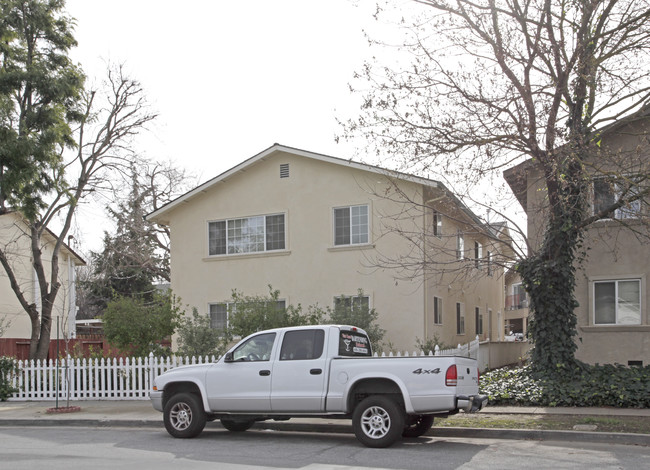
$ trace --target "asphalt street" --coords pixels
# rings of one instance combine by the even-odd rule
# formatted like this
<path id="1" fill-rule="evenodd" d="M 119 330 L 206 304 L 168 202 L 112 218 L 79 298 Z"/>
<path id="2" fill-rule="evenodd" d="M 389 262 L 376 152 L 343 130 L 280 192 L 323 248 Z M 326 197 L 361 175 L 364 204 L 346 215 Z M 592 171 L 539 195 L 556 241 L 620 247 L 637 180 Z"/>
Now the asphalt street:
<path id="1" fill-rule="evenodd" d="M 98 427 L 142 427 L 163 429 L 162 414 L 152 408 L 149 400 L 124 400 L 108 401 L 104 400 L 70 401 L 61 400 L 57 403 L 52 401 L 14 401 L 0 402 L 0 426 L 75 426 Z M 602 443 L 650 446 L 650 434 L 611 433 L 583 431 L 556 431 L 470 428 L 438 427 L 434 425 L 427 435 L 439 437 L 452 437 L 505 439 L 555 440 L 577 442 Z M 546 414 L 567 414 L 591 416 L 642 416 L 650 419 L 650 409 L 580 408 L 555 408 L 499 407 L 489 406 L 480 413 L 525 414 L 537 415 Z M 307 418 L 295 418 L 288 421 L 275 422 L 271 421 L 257 423 L 254 429 L 303 432 L 332 433 L 352 433 L 350 420 Z M 217 421 L 213 426 L 219 426 Z"/>

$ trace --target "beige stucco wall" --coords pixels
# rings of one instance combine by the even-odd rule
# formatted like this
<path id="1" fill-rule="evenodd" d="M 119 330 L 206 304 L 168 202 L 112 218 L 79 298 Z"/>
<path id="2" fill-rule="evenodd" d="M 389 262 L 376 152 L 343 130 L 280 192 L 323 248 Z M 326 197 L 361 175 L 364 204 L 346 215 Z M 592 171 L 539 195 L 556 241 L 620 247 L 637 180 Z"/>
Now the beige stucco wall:
<path id="1" fill-rule="evenodd" d="M 185 304 L 207 313 L 209 304 L 228 301 L 234 288 L 247 295 L 268 293 L 268 284 L 279 291 L 288 304 L 332 306 L 335 295 L 355 295 L 360 288 L 370 297 L 370 305 L 380 313 L 379 324 L 388 331 L 384 339 L 396 348 L 413 350 L 417 339 L 437 333 L 449 344 L 463 343 L 474 338 L 474 305 L 490 305 L 495 313 L 501 308 L 496 299 L 501 292 L 488 294 L 483 282 L 474 282 L 464 290 L 446 278 L 443 287 L 433 287 L 440 282 L 418 278 L 406 279 L 394 270 L 379 266 L 382 257 L 411 251 L 413 243 L 385 228 L 395 221 L 394 214 L 403 214 L 399 222 L 402 229 L 413 233 L 429 222 L 424 211 L 404 212 L 404 205 L 385 197 L 386 181 L 384 175 L 283 152 L 275 152 L 264 159 L 243 167 L 241 171 L 209 187 L 202 193 L 176 206 L 163 215 L 171 228 L 171 266 L 172 288 Z M 208 256 L 208 221 L 273 214 L 285 213 L 286 247 L 285 251 L 226 256 Z M 333 208 L 360 204 L 368 204 L 370 211 L 370 244 L 362 246 L 335 247 L 333 236 Z M 433 312 L 432 295 L 440 295 L 445 297 L 445 321 L 442 327 L 433 327 L 426 322 Z M 466 335 L 456 336 L 454 295 L 461 296 L 466 305 Z M 415 201 L 423 201 L 422 185 L 404 182 L 399 186 L 406 198 Z M 289 163 L 290 178 L 280 178 L 279 166 Z M 484 320 L 486 331 L 489 323 L 486 309 Z"/>
<path id="2" fill-rule="evenodd" d="M 9 260 L 18 279 L 18 282 L 28 301 L 40 303 L 36 278 L 31 263 L 31 253 L 29 232 L 18 213 L 7 213 L 0 216 L 0 243 Z M 27 314 L 21 306 L 10 284 L 9 279 L 4 268 L 0 265 L 0 319 L 9 324 L 2 337 L 7 338 L 23 338 L 27 339 L 31 337 L 31 323 Z M 60 318 L 61 338 L 68 330 L 68 308 L 70 296 L 69 280 L 70 272 L 77 260 L 64 251 L 60 256 L 59 266 L 59 280 L 61 287 L 54 306 L 52 337 L 56 338 L 56 317 Z M 48 277 L 50 272 L 48 262 L 51 257 L 54 240 L 44 235 L 42 249 L 43 259 L 46 264 L 46 270 Z"/>
<path id="3" fill-rule="evenodd" d="M 622 226 L 619 222 L 602 220 L 592 224 L 586 232 L 584 245 L 587 249 L 585 261 L 581 264 L 576 276 L 577 280 L 575 293 L 579 306 L 575 311 L 578 321 L 577 358 L 588 363 L 617 363 L 627 365 L 629 361 L 642 361 L 644 365 L 650 364 L 650 318 L 648 304 L 650 297 L 650 287 L 647 282 L 648 268 L 650 264 L 650 251 L 647 240 L 647 220 L 626 220 L 627 228 Z M 619 130 L 615 135 L 605 136 L 602 143 L 602 152 L 590 165 L 590 172 L 600 176 L 606 171 L 612 171 L 616 174 L 648 174 L 648 157 L 647 126 L 637 123 Z M 641 279 L 641 325 L 613 326 L 594 325 L 593 280 L 617 280 L 627 278 Z M 527 168 L 528 232 L 531 247 L 537 247 L 541 242 L 546 224 L 545 209 L 547 203 L 545 190 L 540 173 L 532 165 Z M 615 158 L 605 157 L 609 153 L 616 155 L 619 161 Z"/>

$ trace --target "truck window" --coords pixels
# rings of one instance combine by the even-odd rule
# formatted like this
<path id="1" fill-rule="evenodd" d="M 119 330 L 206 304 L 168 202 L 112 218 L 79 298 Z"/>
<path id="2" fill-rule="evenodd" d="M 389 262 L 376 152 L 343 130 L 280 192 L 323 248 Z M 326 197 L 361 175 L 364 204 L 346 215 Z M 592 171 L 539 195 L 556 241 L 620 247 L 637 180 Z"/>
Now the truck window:
<path id="1" fill-rule="evenodd" d="M 252 337 L 238 347 L 233 352 L 233 361 L 269 361 L 276 334 L 274 333 L 267 333 Z"/>
<path id="2" fill-rule="evenodd" d="M 340 332 L 339 347 L 339 356 L 371 356 L 371 350 L 369 345 L 370 343 L 368 337 L 358 332 L 341 330 Z"/>
<path id="3" fill-rule="evenodd" d="M 318 329 L 311 329 L 307 330 L 303 330 L 289 331 L 285 333 L 280 355 L 280 360 L 304 360 L 317 359 L 322 356 L 324 343 L 324 330 Z"/>

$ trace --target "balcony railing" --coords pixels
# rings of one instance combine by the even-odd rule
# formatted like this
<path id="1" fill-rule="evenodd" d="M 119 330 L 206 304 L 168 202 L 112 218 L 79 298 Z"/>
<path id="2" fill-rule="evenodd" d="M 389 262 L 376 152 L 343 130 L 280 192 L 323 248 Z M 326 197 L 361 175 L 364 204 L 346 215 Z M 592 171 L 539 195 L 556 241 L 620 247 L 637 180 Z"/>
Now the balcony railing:
<path id="1" fill-rule="evenodd" d="M 528 300 L 526 294 L 517 294 L 513 295 L 506 296 L 506 310 L 515 310 L 519 309 L 528 308 Z"/>

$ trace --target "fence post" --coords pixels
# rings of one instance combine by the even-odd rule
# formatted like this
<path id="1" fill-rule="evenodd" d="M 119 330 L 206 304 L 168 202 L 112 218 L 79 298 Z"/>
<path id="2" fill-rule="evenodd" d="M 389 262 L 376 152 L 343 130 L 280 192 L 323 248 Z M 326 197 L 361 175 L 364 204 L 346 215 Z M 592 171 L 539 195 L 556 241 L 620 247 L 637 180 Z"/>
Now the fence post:
<path id="1" fill-rule="evenodd" d="M 155 377 L 155 372 L 154 370 L 156 366 L 155 363 L 155 358 L 153 352 L 150 352 L 149 356 L 148 357 L 148 361 L 149 379 L 147 384 L 146 385 L 146 396 L 148 397 L 151 389 L 152 389 L 153 384 Z"/>

